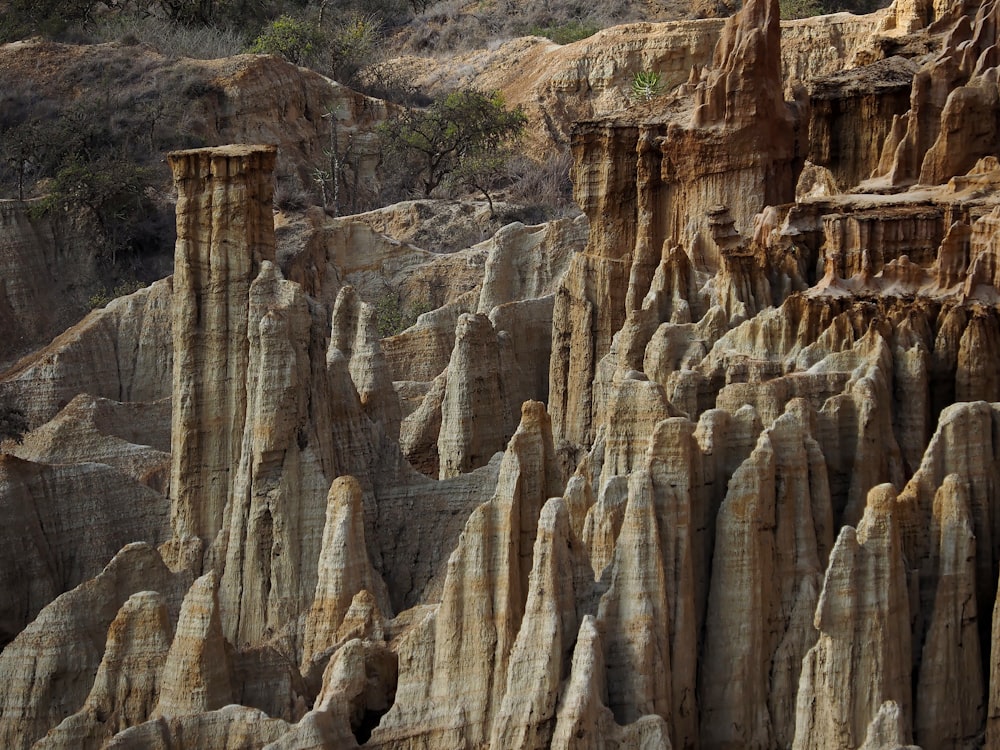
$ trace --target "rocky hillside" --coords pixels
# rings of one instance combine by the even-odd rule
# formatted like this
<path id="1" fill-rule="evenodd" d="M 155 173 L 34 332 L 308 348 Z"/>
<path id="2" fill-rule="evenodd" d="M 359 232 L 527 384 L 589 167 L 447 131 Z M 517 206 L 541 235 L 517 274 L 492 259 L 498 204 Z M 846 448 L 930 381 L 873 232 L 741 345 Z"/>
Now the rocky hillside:
<path id="1" fill-rule="evenodd" d="M 273 211 L 276 172 L 314 141 L 294 70 L 259 57 L 224 61 L 230 118 L 209 120 L 239 143 L 170 152 L 166 159 L 177 198 L 173 275 L 95 311 L 39 347 L 62 321 L 31 314 L 58 296 L 59 236 L 19 200 L 2 203 L 0 321 L 30 352 L 0 372 L 0 403 L 19 406 L 34 429 L 0 451 L 0 677 L 0 746 L 7 748 L 413 748 L 1000 748 L 1000 181 L 997 4 L 898 3 L 872 17 L 833 16 L 779 25 L 777 1 L 749 0 L 733 19 L 620 27 L 563 48 L 528 39 L 470 61 L 469 76 L 525 103 L 538 152 L 569 142 L 577 217 L 495 228 L 482 205 L 452 201 L 410 201 L 351 216 Z M 652 69 L 679 75 L 670 87 L 640 102 L 622 95 L 633 72 Z M 427 311 L 398 335 L 379 336 L 386 300 Z M 345 126 L 365 120 L 346 104 L 335 115 Z"/>

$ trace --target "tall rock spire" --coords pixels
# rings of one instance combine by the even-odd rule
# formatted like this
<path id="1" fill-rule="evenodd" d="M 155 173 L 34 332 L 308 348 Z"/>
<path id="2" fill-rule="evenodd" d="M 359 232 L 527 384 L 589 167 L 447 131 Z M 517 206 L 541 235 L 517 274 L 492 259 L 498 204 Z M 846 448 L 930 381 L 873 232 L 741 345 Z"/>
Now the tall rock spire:
<path id="1" fill-rule="evenodd" d="M 275 146 L 230 146 L 174 152 L 167 156 L 178 192 L 172 324 L 174 354 L 171 471 L 172 524 L 176 541 L 210 541 L 222 526 L 223 513 L 232 485 L 231 471 L 238 465 L 246 410 L 246 376 L 249 347 L 247 336 L 248 292 L 263 260 L 274 260 L 275 250 L 272 212 L 272 173 L 276 156 Z"/>

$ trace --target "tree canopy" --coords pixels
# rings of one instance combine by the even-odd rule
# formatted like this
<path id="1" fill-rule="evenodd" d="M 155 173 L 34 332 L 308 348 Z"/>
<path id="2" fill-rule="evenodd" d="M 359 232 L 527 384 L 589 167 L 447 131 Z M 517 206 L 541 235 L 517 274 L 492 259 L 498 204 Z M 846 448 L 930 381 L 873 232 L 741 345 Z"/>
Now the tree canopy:
<path id="1" fill-rule="evenodd" d="M 424 195 L 429 197 L 445 178 L 455 172 L 462 172 L 462 182 L 471 185 L 482 181 L 471 178 L 468 168 L 477 163 L 488 165 L 491 172 L 496 170 L 496 160 L 486 157 L 507 152 L 510 146 L 523 132 L 526 118 L 521 108 L 508 109 L 500 91 L 490 94 L 468 89 L 453 92 L 422 109 L 408 110 L 383 125 L 380 131 L 390 149 L 415 159 Z"/>

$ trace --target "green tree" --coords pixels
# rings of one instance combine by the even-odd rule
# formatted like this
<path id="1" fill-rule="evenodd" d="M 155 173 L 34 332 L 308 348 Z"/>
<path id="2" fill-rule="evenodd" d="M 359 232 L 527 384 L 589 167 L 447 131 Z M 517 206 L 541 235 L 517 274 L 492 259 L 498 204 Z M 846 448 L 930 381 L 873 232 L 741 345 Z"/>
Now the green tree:
<path id="1" fill-rule="evenodd" d="M 19 409 L 7 406 L 0 406 L 0 443 L 10 440 L 18 444 L 22 444 L 24 434 L 30 431 L 30 427 L 23 411 Z"/>
<path id="2" fill-rule="evenodd" d="M 358 89 L 358 72 L 376 61 L 381 51 L 379 45 L 382 29 L 382 20 L 374 14 L 364 14 L 356 11 L 349 14 L 335 25 L 329 39 L 330 64 L 333 77 L 340 82 Z"/>
<path id="3" fill-rule="evenodd" d="M 314 63 L 325 45 L 324 35 L 318 25 L 286 15 L 283 15 L 268 25 L 255 40 L 249 50 L 249 52 L 278 55 L 296 65 L 308 65 Z"/>
<path id="4" fill-rule="evenodd" d="M 102 241 L 104 252 L 112 263 L 116 262 L 118 253 L 131 248 L 142 223 L 150 211 L 147 205 L 146 190 L 150 185 L 152 177 L 149 170 L 126 160 L 103 158 L 90 162 L 85 162 L 74 159 L 66 163 L 56 175 L 42 204 L 42 211 L 83 211 L 94 223 Z"/>
<path id="5" fill-rule="evenodd" d="M 463 174 L 462 182 L 470 185 L 476 164 L 495 170 L 496 162 L 487 158 L 490 153 L 500 154 L 523 133 L 526 118 L 521 107 L 508 109 L 500 92 L 489 94 L 470 89 L 457 91 L 437 100 L 426 108 L 407 111 L 380 126 L 381 137 L 390 149 L 416 161 L 424 195 L 429 197 L 445 178 L 458 170 Z"/>

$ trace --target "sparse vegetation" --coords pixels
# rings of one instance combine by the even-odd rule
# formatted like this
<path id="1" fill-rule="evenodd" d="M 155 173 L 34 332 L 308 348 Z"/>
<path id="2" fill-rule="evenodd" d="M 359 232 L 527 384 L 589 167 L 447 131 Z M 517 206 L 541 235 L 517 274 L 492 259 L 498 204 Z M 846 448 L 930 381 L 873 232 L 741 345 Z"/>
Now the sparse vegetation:
<path id="1" fill-rule="evenodd" d="M 601 27 L 593 21 L 582 21 L 578 19 L 573 19 L 564 23 L 544 26 L 532 26 L 527 29 L 526 34 L 545 37 L 558 44 L 563 45 L 572 43 L 593 36 Z"/>
<path id="2" fill-rule="evenodd" d="M 638 71 L 633 74 L 631 82 L 631 93 L 634 98 L 644 101 L 649 101 L 660 94 L 664 92 L 664 84 L 662 80 L 661 74 L 655 71 Z"/>
<path id="3" fill-rule="evenodd" d="M 489 191 L 497 165 L 491 154 L 501 158 L 510 153 L 508 146 L 522 134 L 527 119 L 520 108 L 508 109 L 499 91 L 489 95 L 473 90 L 455 91 L 423 109 L 406 111 L 382 126 L 379 131 L 388 149 L 413 163 L 425 197 L 429 197 L 447 177 L 453 174 L 465 185 L 476 183 L 476 189 Z"/>
<path id="4" fill-rule="evenodd" d="M 324 47 L 324 36 L 318 25 L 289 16 L 283 15 L 266 26 L 248 50 L 253 53 L 273 54 L 281 57 L 296 65 L 313 65 Z"/>
<path id="5" fill-rule="evenodd" d="M 121 281 L 111 289 L 105 287 L 90 296 L 88 302 L 91 309 L 102 308 L 115 299 L 132 294 L 146 286 L 141 282 L 134 279 Z"/>
<path id="6" fill-rule="evenodd" d="M 17 444 L 23 443 L 23 436 L 31 430 L 25 414 L 21 409 L 5 405 L 0 405 L 0 443 L 11 441 Z"/>
<path id="7" fill-rule="evenodd" d="M 433 309 L 429 302 L 423 301 L 404 309 L 398 294 L 388 291 L 375 301 L 375 310 L 377 321 L 377 329 L 380 338 L 385 338 L 399 334 L 414 324 L 420 315 Z"/>

